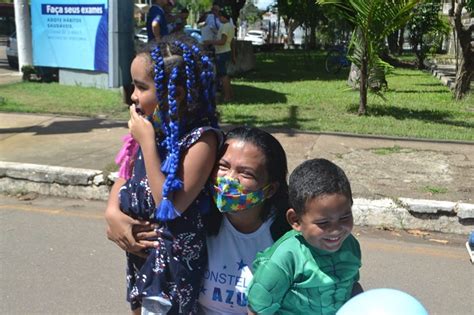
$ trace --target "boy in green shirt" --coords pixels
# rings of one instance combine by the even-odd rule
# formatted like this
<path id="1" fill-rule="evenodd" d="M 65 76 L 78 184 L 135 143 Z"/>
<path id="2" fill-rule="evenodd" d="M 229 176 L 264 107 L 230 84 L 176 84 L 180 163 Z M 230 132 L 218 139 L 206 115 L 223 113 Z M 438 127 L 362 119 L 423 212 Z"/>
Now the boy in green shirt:
<path id="1" fill-rule="evenodd" d="M 291 206 L 286 215 L 293 230 L 288 232 L 271 247 L 257 255 L 254 265 L 254 276 L 248 288 L 248 298 L 249 314 L 334 314 L 353 295 L 363 290 L 358 283 L 361 264 L 361 256 L 359 243 L 351 233 L 353 227 L 352 206 L 353 202 L 350 184 L 343 170 L 328 160 L 322 159 L 313 159 L 303 163 L 294 170 L 289 179 L 289 197 Z"/>

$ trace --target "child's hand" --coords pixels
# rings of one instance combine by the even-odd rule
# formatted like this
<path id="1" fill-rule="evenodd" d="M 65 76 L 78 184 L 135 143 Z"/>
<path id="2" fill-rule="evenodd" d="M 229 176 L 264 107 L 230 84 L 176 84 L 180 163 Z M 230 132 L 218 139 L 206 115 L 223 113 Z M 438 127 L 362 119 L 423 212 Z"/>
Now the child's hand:
<path id="1" fill-rule="evenodd" d="M 146 141 L 155 141 L 155 132 L 153 126 L 150 121 L 149 121 L 144 117 L 139 115 L 136 111 L 135 105 L 131 105 L 129 111 L 130 109 L 130 119 L 128 123 L 129 130 L 133 138 L 142 146 L 143 146 Z"/>

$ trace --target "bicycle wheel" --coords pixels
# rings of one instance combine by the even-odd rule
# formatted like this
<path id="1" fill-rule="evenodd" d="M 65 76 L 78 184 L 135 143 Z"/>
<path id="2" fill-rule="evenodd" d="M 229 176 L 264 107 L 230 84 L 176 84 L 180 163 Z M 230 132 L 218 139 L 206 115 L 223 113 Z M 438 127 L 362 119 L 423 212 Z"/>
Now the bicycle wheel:
<path id="1" fill-rule="evenodd" d="M 341 68 L 342 67 L 341 60 L 342 57 L 340 52 L 336 50 L 332 50 L 328 52 L 328 53 L 325 60 L 325 71 L 331 74 L 336 74 Z"/>

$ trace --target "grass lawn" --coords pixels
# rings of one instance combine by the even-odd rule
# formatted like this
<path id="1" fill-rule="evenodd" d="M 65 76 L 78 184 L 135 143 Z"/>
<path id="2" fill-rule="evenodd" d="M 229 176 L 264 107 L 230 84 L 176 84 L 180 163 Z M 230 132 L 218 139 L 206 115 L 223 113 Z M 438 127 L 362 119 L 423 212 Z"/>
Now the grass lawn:
<path id="1" fill-rule="evenodd" d="M 106 90 L 73 86 L 60 85 L 57 83 L 47 83 L 23 82 L 6 85 L 0 85 L 0 111 L 7 112 L 38 113 L 51 113 L 56 114 L 86 116 L 90 117 L 105 116 L 111 118 L 117 118 L 126 119 L 128 112 L 127 106 L 123 104 L 120 92 L 117 90 Z"/>
<path id="2" fill-rule="evenodd" d="M 261 127 L 288 128 L 319 132 L 343 132 L 376 135 L 384 135 L 436 139 L 474 140 L 474 98 L 472 94 L 461 102 L 455 102 L 450 91 L 429 73 L 416 70 L 395 69 L 387 78 L 389 90 L 385 94 L 386 101 L 374 95 L 368 96 L 368 115 L 362 117 L 357 115 L 359 92 L 350 90 L 346 84 L 348 68 L 335 75 L 327 75 L 324 70 L 324 53 L 314 53 L 294 52 L 257 53 L 257 66 L 255 70 L 233 80 L 235 100 L 230 103 L 218 105 L 222 123 L 255 125 Z M 88 88 L 62 86 L 55 84 L 21 83 L 0 86 L 0 111 L 31 112 L 70 114 L 90 116 L 103 115 L 116 119 L 127 119 L 126 107 L 122 105 L 119 93 Z"/>
<path id="3" fill-rule="evenodd" d="M 219 106 L 223 122 L 234 124 L 253 124 L 258 126 L 287 127 L 303 130 L 347 132 L 365 134 L 441 139 L 474 140 L 474 98 L 472 94 L 461 102 L 455 102 L 452 98 L 451 92 L 429 73 L 416 70 L 395 69 L 387 78 L 389 90 L 385 94 L 386 101 L 374 95 L 368 94 L 368 115 L 360 117 L 356 115 L 359 101 L 359 92 L 348 89 L 346 82 L 349 70 L 343 71 L 337 75 L 327 75 L 323 67 L 324 54 L 318 53 L 309 56 L 303 53 L 276 53 L 257 55 L 257 70 L 233 81 L 236 102 Z"/>

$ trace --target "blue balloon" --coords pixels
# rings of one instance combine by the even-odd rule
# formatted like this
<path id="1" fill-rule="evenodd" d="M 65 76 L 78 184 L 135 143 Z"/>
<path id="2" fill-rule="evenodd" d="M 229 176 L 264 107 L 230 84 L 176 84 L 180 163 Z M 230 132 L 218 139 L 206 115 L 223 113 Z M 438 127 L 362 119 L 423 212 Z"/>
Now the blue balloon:
<path id="1" fill-rule="evenodd" d="M 401 315 L 428 315 L 428 312 L 420 302 L 412 296 L 404 292 L 394 289 L 383 288 L 379 289 L 373 289 L 362 293 L 352 298 L 342 306 L 336 314 L 339 315 Z"/>

